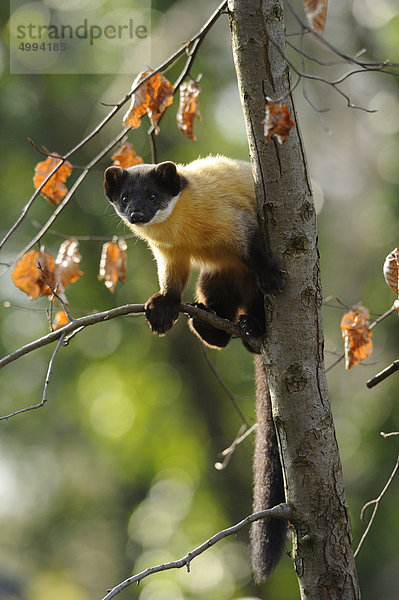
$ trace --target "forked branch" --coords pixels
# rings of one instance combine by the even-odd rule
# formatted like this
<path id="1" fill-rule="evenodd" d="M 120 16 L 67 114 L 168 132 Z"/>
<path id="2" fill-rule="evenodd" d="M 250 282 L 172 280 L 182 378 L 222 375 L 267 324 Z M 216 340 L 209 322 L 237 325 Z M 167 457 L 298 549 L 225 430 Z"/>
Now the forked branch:
<path id="1" fill-rule="evenodd" d="M 94 324 L 108 321 L 115 318 L 135 314 L 144 314 L 145 308 L 143 304 L 128 304 L 116 308 L 101 312 L 96 313 L 75 319 L 63 327 L 56 330 L 23 346 L 4 357 L 0 361 L 0 369 L 23 356 L 37 349 L 53 343 L 63 337 L 63 344 L 67 345 L 72 334 Z M 219 317 L 215 314 L 196 307 L 189 304 L 182 303 L 180 306 L 180 312 L 186 313 L 191 317 L 195 317 L 201 319 L 210 325 L 229 333 L 234 337 L 242 338 L 253 345 L 254 349 L 259 348 L 259 343 L 257 339 L 248 337 L 238 325 L 226 319 Z"/>
<path id="2" fill-rule="evenodd" d="M 185 566 L 189 572 L 192 560 L 207 550 L 221 540 L 231 535 L 237 534 L 241 529 L 258 520 L 271 517 L 279 519 L 287 520 L 291 518 L 292 512 L 291 507 L 287 504 L 280 504 L 272 508 L 258 512 L 250 515 L 235 525 L 219 532 L 194 549 L 178 560 L 148 568 L 141 572 L 133 576 L 126 579 L 113 588 L 104 596 L 102 600 L 110 600 L 122 591 L 134 583 L 139 583 L 145 578 L 153 574 L 167 570 L 184 568 Z"/>

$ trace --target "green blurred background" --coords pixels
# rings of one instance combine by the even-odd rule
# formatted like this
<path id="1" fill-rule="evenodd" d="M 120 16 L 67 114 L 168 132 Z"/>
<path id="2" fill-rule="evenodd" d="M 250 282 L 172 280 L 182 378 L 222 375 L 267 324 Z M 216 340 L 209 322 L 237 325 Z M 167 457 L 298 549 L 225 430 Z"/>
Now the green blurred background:
<path id="1" fill-rule="evenodd" d="M 153 337 L 142 317 L 130 317 L 98 325 L 79 334 L 57 357 L 45 407 L 0 423 L 0 598 L 7 600 L 99 600 L 110 586 L 150 565 L 177 559 L 209 536 L 251 512 L 251 437 L 238 448 L 226 470 L 218 471 L 213 466 L 240 428 L 241 420 L 207 366 L 199 344 L 182 317 L 164 339 Z M 380 111 L 372 114 L 347 108 L 343 98 L 323 83 L 299 85 L 295 96 L 319 213 L 319 236 L 324 296 L 337 296 L 348 305 L 363 301 L 375 317 L 390 308 L 395 296 L 382 279 L 383 258 L 398 244 L 399 198 L 399 109 L 397 80 L 385 74 L 364 73 L 349 80 L 343 87 L 355 104 Z M 4 1 L 0 6 L 2 28 L 0 118 L 1 238 L 31 196 L 34 164 L 43 159 L 27 140 L 28 136 L 52 151 L 66 152 L 110 110 L 101 103 L 115 104 L 131 88 L 130 76 L 96 75 L 76 75 L 8 75 L 8 6 Z M 382 439 L 378 432 L 398 430 L 398 374 L 369 392 L 364 381 L 398 357 L 398 321 L 394 315 L 374 330 L 375 353 L 365 364 L 345 373 L 342 362 L 329 373 L 331 397 L 356 543 L 364 528 L 358 516 L 362 505 L 379 494 L 396 460 L 397 438 Z M 246 159 L 247 147 L 232 61 L 227 19 L 222 17 L 203 43 L 191 74 L 202 73 L 200 105 L 204 122 L 194 124 L 198 143 L 186 140 L 175 127 L 176 100 L 165 116 L 157 141 L 160 158 L 184 162 L 212 152 Z M 300 597 L 290 560 L 287 555 L 268 584 L 259 589 L 252 583 L 248 557 L 248 532 L 220 543 L 192 563 L 191 573 L 176 571 L 155 575 L 124 592 L 121 597 L 149 600 L 228 600 L 233 598 L 287 600 Z M 367 46 L 367 58 L 399 60 L 399 18 L 394 0 L 345 2 L 340 0 L 330 5 L 325 37 L 347 53 L 354 53 Z M 129 240 L 127 283 L 111 295 L 97 279 L 101 242 L 81 242 L 83 278 L 66 290 L 74 317 L 130 302 L 144 302 L 157 288 L 155 263 L 143 243 Z M 398 483 L 396 479 L 381 504 L 374 524 L 357 561 L 364 600 L 399 599 L 399 540 Z M 111 160 L 102 160 L 87 177 L 53 228 L 68 235 L 122 235 L 125 231 L 103 197 L 102 173 Z M 153 68 L 198 30 L 217 4 L 209 0 L 153 0 Z M 0 338 L 2 356 L 48 331 L 46 298 L 31 302 L 11 284 L 9 273 L 1 279 Z M 10 365 L 1 372 L 1 415 L 40 401 L 51 348 L 42 349 Z M 250 423 L 254 419 L 252 358 L 236 341 L 226 351 L 210 354 L 225 383 L 239 398 L 240 407 Z M 34 221 L 45 223 L 52 207 L 40 196 L 23 225 L 7 244 L 0 261 L 8 262 L 36 233 Z M 331 364 L 342 350 L 339 326 L 343 311 L 336 303 L 325 308 L 326 364 Z M 122 111 L 72 162 L 83 166 L 120 131 Z M 145 125 L 128 137 L 146 161 L 152 160 Z M 307 70 L 331 79 L 346 70 L 341 66 L 324 68 L 309 62 Z M 61 240 L 48 234 L 41 242 L 55 254 Z M 326 61 L 332 58 L 320 46 L 310 43 L 308 51 Z M 174 82 L 185 59 L 166 73 Z M 330 112 L 317 113 L 305 98 L 317 106 Z M 192 298 L 192 282 L 185 299 Z M 291 31 L 299 30 L 288 18 Z M 294 51 L 291 58 L 301 66 Z"/>

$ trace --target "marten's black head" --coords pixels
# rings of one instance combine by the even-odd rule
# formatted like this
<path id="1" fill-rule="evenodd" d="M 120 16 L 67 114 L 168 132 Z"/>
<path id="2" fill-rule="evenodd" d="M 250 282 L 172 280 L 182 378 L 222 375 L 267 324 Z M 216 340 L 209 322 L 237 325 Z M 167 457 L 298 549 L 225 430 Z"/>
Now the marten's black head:
<path id="1" fill-rule="evenodd" d="M 187 183 L 186 179 L 177 173 L 176 166 L 173 162 L 164 162 L 157 165 L 138 165 L 126 169 L 116 166 L 108 167 L 105 172 L 104 185 L 106 197 L 113 205 L 118 215 L 132 224 L 143 225 L 150 223 L 159 223 L 165 220 L 172 212 L 179 195 Z"/>

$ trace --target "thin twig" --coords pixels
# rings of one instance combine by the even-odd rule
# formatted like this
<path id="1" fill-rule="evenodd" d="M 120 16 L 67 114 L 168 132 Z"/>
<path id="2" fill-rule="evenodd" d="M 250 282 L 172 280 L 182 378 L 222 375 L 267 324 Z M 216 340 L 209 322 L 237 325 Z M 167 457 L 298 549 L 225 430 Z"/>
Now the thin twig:
<path id="1" fill-rule="evenodd" d="M 240 530 L 257 520 L 271 517 L 286 520 L 290 519 L 291 515 L 291 507 L 286 504 L 280 504 L 272 508 L 261 511 L 250 515 L 235 525 L 219 532 L 178 560 L 148 568 L 141 572 L 123 581 L 113 588 L 104 596 L 102 600 L 110 600 L 122 591 L 134 583 L 138 583 L 145 578 L 155 573 L 173 569 L 179 569 L 185 566 L 189 572 L 192 560 L 207 550 L 221 540 L 231 535 L 237 534 Z"/>
<path id="2" fill-rule="evenodd" d="M 193 45 L 192 49 L 188 53 L 188 58 L 186 63 L 181 73 L 177 79 L 174 84 L 174 88 L 177 89 L 179 88 L 186 76 L 190 74 L 190 71 L 203 40 L 205 38 L 199 38 Z"/>
<path id="3" fill-rule="evenodd" d="M 325 370 L 326 373 L 330 371 L 331 370 L 345 358 L 345 354 L 343 353 L 328 367 Z"/>
<path id="4" fill-rule="evenodd" d="M 45 156 L 57 159 L 63 158 L 57 153 L 53 153 L 48 150 L 44 146 L 41 148 L 29 137 L 27 138 L 30 144 L 41 154 Z M 83 170 L 85 167 L 81 165 L 72 164 L 72 168 L 74 169 Z M 44 186 L 44 182 L 40 187 L 41 190 Z M 61 165 L 60 166 L 56 165 L 59 169 Z"/>
<path id="5" fill-rule="evenodd" d="M 233 454 L 238 446 L 250 435 L 254 432 L 257 426 L 257 422 L 248 429 L 243 433 L 242 431 L 245 427 L 243 424 L 241 427 L 239 433 L 233 441 L 231 445 L 220 453 L 224 458 L 222 462 L 219 461 L 214 464 L 215 470 L 224 470 L 228 465 Z"/>
<path id="6" fill-rule="evenodd" d="M 57 291 L 52 285 L 48 279 L 44 270 L 40 262 L 37 262 L 37 267 L 41 273 L 47 285 L 50 289 L 54 298 L 56 298 L 60 303 L 62 307 L 70 322 L 74 321 L 74 318 L 70 314 L 66 303 L 63 298 L 59 295 Z M 50 325 L 52 330 L 52 314 L 51 312 L 50 321 Z M 51 303 L 52 308 L 52 299 L 50 299 Z"/>
<path id="7" fill-rule="evenodd" d="M 342 309 L 342 308 L 348 311 L 351 310 L 351 306 L 343 302 L 339 297 L 331 295 L 328 295 L 323 301 L 323 305 L 333 306 L 334 308 L 338 308 Z M 335 306 L 331 304 L 331 300 L 335 300 L 338 302 L 338 306 Z"/>
<path id="8" fill-rule="evenodd" d="M 396 436 L 399 435 L 399 432 L 392 432 L 388 433 L 380 432 L 380 434 L 383 438 L 387 438 L 392 436 Z"/>
<path id="9" fill-rule="evenodd" d="M 303 95 L 306 100 L 316 113 L 323 128 L 327 133 L 331 134 L 331 130 L 328 127 L 324 119 L 323 120 L 322 112 L 326 112 L 330 109 L 318 109 L 312 101 L 309 96 L 305 84 L 305 80 L 298 77 L 298 81 L 301 80 L 302 82 L 302 89 Z M 299 52 L 302 70 L 305 71 L 305 55 L 303 51 L 303 47 L 304 41 L 305 36 L 303 34 L 300 39 L 300 50 Z"/>
<path id="10" fill-rule="evenodd" d="M 59 339 L 49 362 L 48 369 L 47 371 L 42 398 L 42 405 L 44 405 L 47 400 L 47 393 L 53 366 L 55 358 L 58 352 L 58 351 L 63 344 L 64 342 L 64 336 L 62 335 Z"/>
<path id="11" fill-rule="evenodd" d="M 54 158 L 58 160 L 62 157 L 57 153 L 52 153 L 46 149 L 45 148 L 41 148 L 29 137 L 27 138 L 30 144 L 41 154 L 48 157 Z"/>
<path id="12" fill-rule="evenodd" d="M 393 363 L 377 374 L 371 378 L 366 382 L 366 386 L 370 389 L 372 388 L 391 375 L 399 369 L 399 360 L 395 360 Z M 383 320 L 387 317 L 396 312 L 394 304 L 392 307 L 376 319 L 369 327 L 369 329 L 373 329 L 376 326 Z"/>
<path id="13" fill-rule="evenodd" d="M 386 67 L 398 67 L 399 65 L 388 61 L 378 62 L 366 62 L 358 60 L 354 57 L 350 57 L 342 53 L 336 48 L 322 37 L 315 33 L 312 28 L 304 22 L 293 8 L 288 0 L 285 0 L 286 4 L 301 26 L 302 30 L 301 34 L 301 47 L 299 51 L 296 47 L 292 47 L 301 55 L 302 70 L 297 69 L 293 62 L 291 62 L 282 48 L 269 35 L 268 40 L 274 47 L 293 72 L 297 75 L 299 79 L 305 80 L 307 79 L 323 83 L 332 87 L 342 96 L 346 99 L 348 108 L 362 110 L 369 113 L 377 112 L 375 110 L 355 105 L 350 98 L 339 86 L 342 83 L 350 77 L 361 72 L 381 72 L 398 77 L 399 73 L 395 71 L 389 71 Z M 304 33 L 310 34 L 332 52 L 348 63 L 357 65 L 360 69 L 354 69 L 343 75 L 335 80 L 329 80 L 325 78 L 305 72 L 304 59 L 306 56 L 302 50 L 302 46 Z M 316 111 L 319 117 L 321 111 L 314 106 L 305 92 L 305 97 L 310 104 Z M 281 102 L 280 98 L 277 102 Z"/>
<path id="14" fill-rule="evenodd" d="M 396 312 L 393 306 L 391 308 L 378 317 L 369 325 L 369 329 L 373 329 L 376 326 L 382 321 L 389 316 L 395 312 Z"/>
<path id="15" fill-rule="evenodd" d="M 364 541 L 368 534 L 377 512 L 379 504 L 389 487 L 399 468 L 399 452 L 398 454 L 396 463 L 392 472 L 388 480 L 380 494 L 376 499 L 368 502 L 363 506 L 361 513 L 361 518 L 363 521 L 364 513 L 368 506 L 374 504 L 374 508 L 369 522 L 364 532 L 354 553 L 354 557 L 356 557 L 362 546 Z"/>
<path id="16" fill-rule="evenodd" d="M 99 242 L 116 241 L 120 239 L 126 240 L 136 238 L 138 237 L 134 234 L 128 234 L 121 236 L 114 236 L 116 235 L 108 236 L 82 235 L 82 236 L 64 234 L 64 233 L 50 229 L 46 231 L 47 234 L 66 240 L 72 239 L 79 241 L 90 241 Z M 38 222 L 33 219 L 32 224 L 35 228 L 40 230 L 43 226 Z"/>
<path id="17" fill-rule="evenodd" d="M 305 36 L 308 32 L 302 30 L 295 35 L 301 36 L 301 47 L 299 48 L 286 39 L 286 45 L 296 52 L 298 55 L 302 56 L 308 60 L 314 62 L 320 66 L 325 67 L 329 67 L 342 65 L 346 62 L 342 59 L 338 59 L 331 61 L 324 61 L 320 59 L 305 52 L 302 47 L 302 41 Z"/>
<path id="18" fill-rule="evenodd" d="M 190 50 L 187 46 L 186 51 L 188 58 L 180 74 L 173 85 L 173 96 L 175 96 L 185 78 L 189 75 L 191 67 L 195 59 L 201 44 L 205 37 L 203 36 L 197 39 L 192 45 Z M 153 126 L 152 124 L 148 131 L 150 138 L 152 158 L 153 163 L 157 163 L 158 161 L 154 124 Z M 213 14 L 213 18 L 209 23 L 209 28 L 212 26 L 221 13 L 222 12 Z M 158 127 L 166 112 L 165 109 L 160 116 L 157 123 Z"/>
<path id="19" fill-rule="evenodd" d="M 54 361 L 57 354 L 60 348 L 64 341 L 64 335 L 61 335 L 54 350 L 50 359 L 46 375 L 45 381 L 44 388 L 41 401 L 36 404 L 13 412 L 9 414 L 4 416 L 0 416 L 0 421 L 9 419 L 19 414 L 20 414 L 43 407 L 47 400 L 47 393 L 53 366 Z"/>
<path id="20" fill-rule="evenodd" d="M 393 361 L 390 365 L 377 374 L 372 377 L 366 383 L 367 388 L 371 389 L 394 373 L 399 370 L 399 359 Z"/>
<path id="21" fill-rule="evenodd" d="M 268 40 L 275 48 L 280 55 L 290 68 L 299 78 L 306 79 L 323 83 L 332 87 L 342 96 L 346 99 L 348 107 L 370 113 L 378 112 L 373 109 L 369 109 L 354 104 L 346 93 L 337 86 L 341 83 L 353 75 L 360 72 L 358 69 L 351 71 L 334 81 L 329 80 L 323 77 L 307 73 L 296 68 L 293 62 L 289 60 L 283 49 L 279 45 L 272 37 L 268 36 Z M 367 71 L 373 71 L 386 72 L 379 68 L 375 67 L 376 68 L 368 68 Z M 399 74 L 391 73 L 392 74 L 399 76 Z M 277 101 L 281 102 L 281 98 Z"/>
<path id="22" fill-rule="evenodd" d="M 218 382 L 230 400 L 234 408 L 240 417 L 244 425 L 249 429 L 250 425 L 241 410 L 234 395 L 228 387 L 224 382 L 216 368 L 210 359 L 206 350 L 203 344 L 201 342 L 200 347 L 203 355 L 208 366 Z"/>
<path id="23" fill-rule="evenodd" d="M 158 153 L 156 141 L 156 137 L 155 128 L 152 126 L 148 132 L 151 150 L 151 155 L 153 165 L 158 163 Z M 165 111 L 160 115 L 158 122 L 158 124 L 161 119 Z"/>

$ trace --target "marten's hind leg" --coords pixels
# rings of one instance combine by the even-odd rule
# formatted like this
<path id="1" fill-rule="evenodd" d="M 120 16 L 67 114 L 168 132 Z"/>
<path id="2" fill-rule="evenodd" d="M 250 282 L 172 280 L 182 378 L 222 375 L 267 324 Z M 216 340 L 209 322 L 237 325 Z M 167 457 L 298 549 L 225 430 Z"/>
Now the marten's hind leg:
<path id="1" fill-rule="evenodd" d="M 214 273 L 203 270 L 200 275 L 197 285 L 197 294 L 198 306 L 214 312 L 219 316 L 235 322 L 238 309 L 242 302 L 242 296 L 239 284 L 233 273 L 220 272 Z M 218 348 L 223 348 L 227 345 L 231 338 L 230 334 L 214 327 L 197 318 L 192 318 L 189 322 L 190 329 L 207 345 Z"/>

